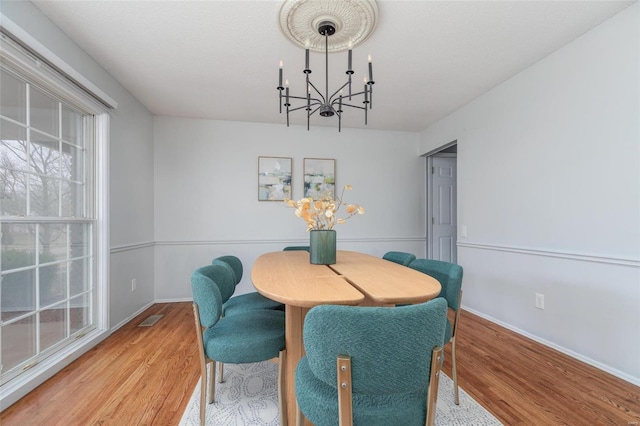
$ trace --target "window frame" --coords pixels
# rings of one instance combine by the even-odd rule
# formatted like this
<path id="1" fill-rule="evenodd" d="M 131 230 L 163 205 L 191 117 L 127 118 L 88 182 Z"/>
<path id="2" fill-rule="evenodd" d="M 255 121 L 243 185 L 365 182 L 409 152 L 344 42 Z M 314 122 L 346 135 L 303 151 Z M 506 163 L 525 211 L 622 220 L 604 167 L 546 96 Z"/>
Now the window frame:
<path id="1" fill-rule="evenodd" d="M 110 114 L 108 106 L 114 106 L 96 97 L 95 93 L 89 93 L 86 88 L 86 79 L 84 86 L 70 79 L 69 73 L 61 73 L 60 68 L 51 66 L 50 62 L 37 55 L 32 47 L 25 47 L 25 42 L 16 40 L 14 27 L 11 35 L 5 32 L 5 23 L 11 23 L 3 14 L 3 31 L 0 35 L 0 57 L 4 66 L 36 86 L 47 90 L 55 96 L 93 116 L 92 134 L 94 139 L 93 152 L 93 170 L 89 171 L 92 175 L 94 193 L 90 209 L 94 212 L 92 220 L 94 229 L 90 239 L 94 240 L 91 249 L 94 257 L 92 266 L 95 292 L 93 307 L 95 327 L 58 351 L 41 360 L 18 376 L 0 386 L 0 412 L 12 404 L 93 347 L 109 335 L 109 217 L 108 213 L 109 199 L 108 174 L 109 166 L 109 142 Z M 33 40 L 27 33 L 23 32 L 26 38 Z M 63 63 L 57 56 L 56 63 Z M 45 55 L 51 57 L 51 52 L 47 51 Z M 72 69 L 65 64 L 67 70 Z M 83 201 L 86 207 L 87 199 Z"/>

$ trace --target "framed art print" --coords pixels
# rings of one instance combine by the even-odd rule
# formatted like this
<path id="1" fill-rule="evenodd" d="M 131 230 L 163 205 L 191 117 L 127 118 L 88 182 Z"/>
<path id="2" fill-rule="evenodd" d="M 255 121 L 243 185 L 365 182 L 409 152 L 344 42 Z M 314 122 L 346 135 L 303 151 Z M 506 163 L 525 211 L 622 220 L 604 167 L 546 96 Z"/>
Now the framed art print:
<path id="1" fill-rule="evenodd" d="M 260 156 L 258 159 L 258 201 L 282 201 L 287 198 L 291 198 L 292 162 L 292 158 L 288 157 L 264 157 Z"/>
<path id="2" fill-rule="evenodd" d="M 334 199 L 335 197 L 335 159 L 315 158 L 304 158 L 304 197 L 311 197 L 317 199 L 327 195 Z"/>

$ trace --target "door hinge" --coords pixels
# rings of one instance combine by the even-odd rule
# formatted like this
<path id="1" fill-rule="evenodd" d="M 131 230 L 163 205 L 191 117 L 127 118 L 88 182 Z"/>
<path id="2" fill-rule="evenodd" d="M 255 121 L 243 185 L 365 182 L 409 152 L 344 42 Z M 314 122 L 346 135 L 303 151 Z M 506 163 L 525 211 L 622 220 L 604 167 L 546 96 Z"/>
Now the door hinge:
<path id="1" fill-rule="evenodd" d="M 432 217 L 431 224 L 434 225 L 435 223 L 435 219 L 436 218 Z"/>
<path id="2" fill-rule="evenodd" d="M 431 169 L 431 174 L 434 174 L 435 172 L 434 166 L 432 166 Z"/>

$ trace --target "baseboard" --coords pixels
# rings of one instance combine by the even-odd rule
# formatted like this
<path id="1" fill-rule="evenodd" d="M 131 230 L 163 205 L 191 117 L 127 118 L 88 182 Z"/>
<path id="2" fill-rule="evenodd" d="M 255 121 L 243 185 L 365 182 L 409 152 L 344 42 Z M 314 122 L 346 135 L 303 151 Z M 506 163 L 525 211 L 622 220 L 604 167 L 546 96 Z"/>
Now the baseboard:
<path id="1" fill-rule="evenodd" d="M 463 305 L 462 304 L 462 309 L 507 329 L 530 339 L 545 346 L 549 347 L 555 350 L 610 374 L 637 386 L 640 386 L 640 378 L 632 376 L 614 368 L 573 351 L 542 338 L 504 322 L 485 314 Z"/>
<path id="2" fill-rule="evenodd" d="M 154 304 L 158 302 L 152 301 L 144 306 L 134 313 L 110 329 L 110 333 L 114 332 L 125 325 L 131 321 L 137 316 L 139 315 Z"/>
<path id="3" fill-rule="evenodd" d="M 187 302 L 191 302 L 194 300 L 191 298 L 171 298 L 167 299 L 156 299 L 154 303 L 172 303 Z"/>

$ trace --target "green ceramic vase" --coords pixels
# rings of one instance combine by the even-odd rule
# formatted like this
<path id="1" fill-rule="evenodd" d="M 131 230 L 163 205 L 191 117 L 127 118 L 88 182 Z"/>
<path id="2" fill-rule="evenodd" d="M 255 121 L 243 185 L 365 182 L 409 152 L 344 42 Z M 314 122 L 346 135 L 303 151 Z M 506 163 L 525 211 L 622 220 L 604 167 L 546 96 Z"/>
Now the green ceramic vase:
<path id="1" fill-rule="evenodd" d="M 336 230 L 312 230 L 310 233 L 310 264 L 330 265 L 336 263 Z"/>

